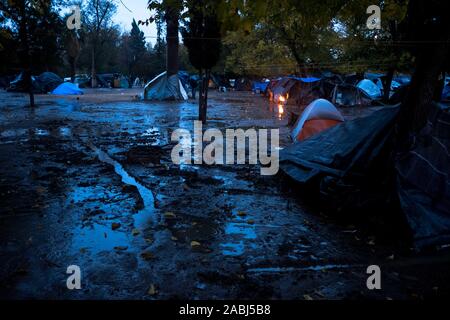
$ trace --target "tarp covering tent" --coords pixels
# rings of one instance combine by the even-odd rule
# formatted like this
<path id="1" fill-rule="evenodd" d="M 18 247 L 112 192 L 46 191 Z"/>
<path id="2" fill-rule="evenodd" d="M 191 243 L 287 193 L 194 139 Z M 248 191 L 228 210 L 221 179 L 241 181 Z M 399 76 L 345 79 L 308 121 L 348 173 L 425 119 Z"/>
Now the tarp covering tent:
<path id="1" fill-rule="evenodd" d="M 79 89 L 77 85 L 69 82 L 66 82 L 61 84 L 51 92 L 51 94 L 56 95 L 82 95 L 85 93 L 80 89 Z"/>
<path id="2" fill-rule="evenodd" d="M 450 239 L 450 109 L 436 104 L 429 115 L 427 125 L 417 137 L 415 147 L 400 157 L 396 164 L 397 178 L 397 189 L 402 209 L 414 234 L 414 238 L 417 246 L 421 247 L 436 244 L 449 243 Z"/>
<path id="3" fill-rule="evenodd" d="M 178 75 L 176 74 L 169 77 L 167 76 L 167 72 L 163 72 L 150 81 L 144 88 L 144 100 L 188 100 L 188 96 L 184 87 Z"/>
<path id="4" fill-rule="evenodd" d="M 356 106 L 366 106 L 372 104 L 372 99 L 363 91 L 359 88 L 352 85 L 342 84 L 344 85 L 336 85 L 333 90 L 331 94 L 331 101 L 334 105 L 339 106 L 345 107 Z"/>
<path id="5" fill-rule="evenodd" d="M 310 138 L 283 149 L 280 153 L 280 169 L 295 181 L 303 185 L 308 185 L 308 190 L 314 190 L 330 204 L 334 207 L 355 208 L 357 212 L 383 213 L 379 208 L 395 209 L 405 216 L 416 246 L 420 247 L 450 241 L 450 184 L 449 180 L 450 168 L 449 164 L 450 136 L 450 112 L 436 105 L 428 120 L 428 125 L 417 138 L 416 143 L 413 149 L 395 158 L 391 157 L 394 140 L 395 126 L 400 107 L 387 107 L 375 112 L 369 116 L 345 122 Z"/>
<path id="6" fill-rule="evenodd" d="M 270 81 L 271 80 L 266 80 L 268 81 L 261 81 L 263 82 L 255 81 L 253 82 L 252 87 L 252 91 L 255 93 L 265 93 L 269 85 Z"/>
<path id="7" fill-rule="evenodd" d="M 382 93 L 379 87 L 372 81 L 367 79 L 362 79 L 357 85 L 357 87 L 364 91 L 365 93 L 373 99 L 377 99 L 381 97 L 382 95 Z"/>
<path id="8" fill-rule="evenodd" d="M 269 96 L 270 100 L 274 102 L 279 103 L 295 105 L 301 105 L 306 106 L 314 100 L 323 96 L 320 84 L 320 79 L 312 77 L 308 78 L 290 77 L 287 77 L 280 79 L 274 87 L 270 89 Z"/>
<path id="9" fill-rule="evenodd" d="M 337 125 L 344 122 L 344 118 L 332 103 L 324 99 L 317 99 L 307 106 L 294 126 L 290 137 L 295 141 L 301 141 L 307 139 L 312 136 Z"/>
<path id="10" fill-rule="evenodd" d="M 45 93 L 50 92 L 56 88 L 61 84 L 63 83 L 63 79 L 54 73 L 50 72 L 44 72 L 36 78 L 37 83 L 38 81 L 38 85 L 41 89 L 41 91 Z"/>
<path id="11" fill-rule="evenodd" d="M 39 76 L 35 77 L 34 75 L 32 78 L 33 93 L 48 93 L 54 89 L 64 81 L 57 75 L 53 73 L 49 72 L 44 72 Z M 22 72 L 11 82 L 8 91 L 13 92 L 24 92 L 28 91 L 25 85 L 24 73 Z"/>

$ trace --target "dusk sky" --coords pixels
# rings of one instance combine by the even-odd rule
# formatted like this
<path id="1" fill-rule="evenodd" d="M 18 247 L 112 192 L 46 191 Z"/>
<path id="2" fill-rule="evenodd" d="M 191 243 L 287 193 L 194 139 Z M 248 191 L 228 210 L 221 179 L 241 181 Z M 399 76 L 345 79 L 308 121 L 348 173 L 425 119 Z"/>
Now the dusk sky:
<path id="1" fill-rule="evenodd" d="M 149 18 L 150 13 L 147 8 L 147 4 L 148 0 L 122 0 L 122 4 L 120 0 L 117 0 L 117 13 L 114 18 L 114 21 L 118 24 L 125 30 L 130 31 L 133 18 L 137 21 L 142 20 Z M 157 35 L 156 26 L 154 24 L 147 26 L 140 26 L 141 29 L 145 34 L 147 41 L 154 43 Z"/>

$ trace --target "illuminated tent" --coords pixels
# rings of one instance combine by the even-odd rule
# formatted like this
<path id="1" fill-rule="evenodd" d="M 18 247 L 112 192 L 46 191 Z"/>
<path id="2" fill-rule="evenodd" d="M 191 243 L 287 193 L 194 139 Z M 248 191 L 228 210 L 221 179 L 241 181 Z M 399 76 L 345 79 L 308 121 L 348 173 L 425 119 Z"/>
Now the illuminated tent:
<path id="1" fill-rule="evenodd" d="M 382 93 L 379 87 L 372 81 L 367 79 L 362 79 L 357 85 L 357 87 L 364 91 L 370 98 L 375 99 L 381 98 L 382 94 Z"/>
<path id="2" fill-rule="evenodd" d="M 302 141 L 314 135 L 344 122 L 344 118 L 332 103 L 324 99 L 317 99 L 307 106 L 301 116 L 297 121 L 291 133 L 291 138 L 295 141 Z"/>

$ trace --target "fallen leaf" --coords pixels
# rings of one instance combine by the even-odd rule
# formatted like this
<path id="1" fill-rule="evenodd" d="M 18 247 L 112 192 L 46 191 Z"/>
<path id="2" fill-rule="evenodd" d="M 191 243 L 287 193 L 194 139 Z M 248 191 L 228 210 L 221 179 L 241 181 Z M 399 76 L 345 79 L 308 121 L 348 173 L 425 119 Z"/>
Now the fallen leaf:
<path id="1" fill-rule="evenodd" d="M 172 212 L 166 212 L 165 214 L 164 212 L 164 216 L 167 218 L 174 218 L 177 216 Z"/>
<path id="2" fill-rule="evenodd" d="M 202 245 L 197 241 L 191 241 L 191 247 L 197 247 Z"/>
<path id="3" fill-rule="evenodd" d="M 148 291 L 148 294 L 152 296 L 157 294 L 158 292 L 154 284 L 151 284 L 151 285 Z"/>
<path id="4" fill-rule="evenodd" d="M 256 222 L 253 220 L 247 220 L 247 223 L 249 224 L 253 224 Z"/>
<path id="5" fill-rule="evenodd" d="M 117 246 L 113 248 L 115 249 L 113 250 L 120 251 L 125 251 L 129 248 L 126 246 Z"/>
<path id="6" fill-rule="evenodd" d="M 154 255 L 150 252 L 146 251 L 146 252 L 141 253 L 141 257 L 145 260 L 147 261 L 153 259 L 154 259 Z"/>
<path id="7" fill-rule="evenodd" d="M 241 217 L 244 217 L 248 215 L 246 213 L 242 211 L 238 211 L 237 215 Z"/>
<path id="8" fill-rule="evenodd" d="M 306 294 L 302 296 L 304 297 L 303 298 L 306 300 L 310 301 L 314 300 L 310 295 Z"/>
<path id="9" fill-rule="evenodd" d="M 173 236 L 171 238 L 172 241 L 178 241 L 178 238 Z"/>
<path id="10" fill-rule="evenodd" d="M 132 231 L 132 235 L 135 236 L 139 235 L 140 233 L 141 232 L 137 229 L 133 229 Z"/>
<path id="11" fill-rule="evenodd" d="M 116 230 L 121 227 L 121 224 L 116 222 L 113 222 L 111 226 L 112 230 Z"/>

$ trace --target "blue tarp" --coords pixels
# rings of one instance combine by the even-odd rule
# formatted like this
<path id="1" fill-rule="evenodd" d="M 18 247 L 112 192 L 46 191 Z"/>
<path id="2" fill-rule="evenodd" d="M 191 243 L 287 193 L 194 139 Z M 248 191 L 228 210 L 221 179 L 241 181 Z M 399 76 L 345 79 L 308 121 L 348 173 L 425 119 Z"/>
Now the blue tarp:
<path id="1" fill-rule="evenodd" d="M 79 89 L 77 85 L 74 84 L 69 82 L 65 82 L 60 85 L 51 92 L 51 94 L 58 95 L 82 95 L 85 93 L 80 89 Z"/>
<path id="2" fill-rule="evenodd" d="M 253 89 L 252 87 L 253 92 L 257 92 L 257 91 L 261 92 L 265 92 L 266 91 L 268 86 L 270 82 L 268 81 L 266 82 L 253 82 Z"/>
<path id="3" fill-rule="evenodd" d="M 301 81 L 305 83 L 309 83 L 316 82 L 321 80 L 320 78 L 310 77 L 302 78 L 304 77 L 292 77 L 295 79 Z"/>

